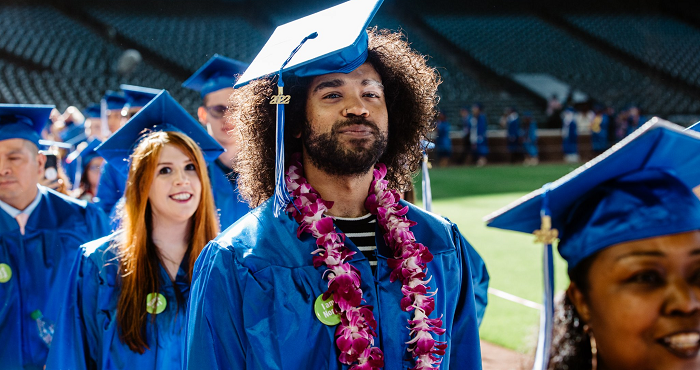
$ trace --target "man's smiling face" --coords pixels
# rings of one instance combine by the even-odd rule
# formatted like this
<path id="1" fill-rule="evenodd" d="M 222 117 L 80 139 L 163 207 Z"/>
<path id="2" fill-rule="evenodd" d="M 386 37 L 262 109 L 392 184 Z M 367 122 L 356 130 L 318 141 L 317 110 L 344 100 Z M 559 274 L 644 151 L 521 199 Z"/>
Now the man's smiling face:
<path id="1" fill-rule="evenodd" d="M 302 128 L 301 136 L 305 150 L 313 163 L 320 169 L 332 175 L 360 175 L 370 170 L 383 154 L 387 146 L 388 126 L 388 115 L 381 77 L 371 64 L 365 63 L 348 74 L 336 73 L 317 76 L 310 82 L 306 104 L 306 121 Z"/>

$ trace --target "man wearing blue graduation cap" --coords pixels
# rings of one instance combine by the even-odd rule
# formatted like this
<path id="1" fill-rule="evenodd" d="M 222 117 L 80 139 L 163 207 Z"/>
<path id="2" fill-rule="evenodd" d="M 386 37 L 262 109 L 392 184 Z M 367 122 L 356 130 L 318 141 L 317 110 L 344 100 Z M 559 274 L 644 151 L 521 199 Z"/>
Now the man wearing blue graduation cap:
<path id="1" fill-rule="evenodd" d="M 228 99 L 232 92 L 236 77 L 242 73 L 248 66 L 247 64 L 231 59 L 216 54 L 181 86 L 200 92 L 203 104 L 198 108 L 197 115 L 200 123 L 207 127 L 209 134 L 227 150 L 216 160 L 209 165 L 208 170 L 210 177 L 216 205 L 218 210 L 221 229 L 225 229 L 249 211 L 248 205 L 240 199 L 237 183 L 237 174 L 231 169 L 239 150 L 237 139 L 231 133 L 231 127 L 226 122 L 225 115 L 228 103 Z"/>
<path id="2" fill-rule="evenodd" d="M 38 152 L 39 136 L 49 117 L 52 106 L 34 105 L 12 105 L 0 104 L 0 210 L 0 297 L 3 301 L 0 305 L 0 334 L 6 341 L 0 348 L 0 361 L 3 369 L 43 369 L 54 332 L 54 327 L 59 307 L 56 303 L 66 291 L 64 278 L 69 271 L 79 246 L 88 241 L 108 234 L 107 217 L 95 206 L 63 195 L 37 184 L 38 177 L 43 169 L 46 158 Z"/>
<path id="3" fill-rule="evenodd" d="M 273 369 L 387 369 L 426 368 L 477 369 L 481 368 L 477 310 L 484 305 L 488 278 L 483 263 L 452 223 L 400 200 L 398 191 L 406 189 L 423 156 L 421 141 L 435 125 L 438 77 L 434 69 L 426 65 L 424 57 L 411 49 L 400 34 L 366 29 L 382 1 L 359 0 L 345 3 L 279 27 L 242 77 L 232 97 L 232 118 L 243 141 L 235 169 L 239 172 L 239 188 L 244 198 L 257 207 L 205 247 L 195 266 L 186 333 L 185 367 L 198 368 Z"/>

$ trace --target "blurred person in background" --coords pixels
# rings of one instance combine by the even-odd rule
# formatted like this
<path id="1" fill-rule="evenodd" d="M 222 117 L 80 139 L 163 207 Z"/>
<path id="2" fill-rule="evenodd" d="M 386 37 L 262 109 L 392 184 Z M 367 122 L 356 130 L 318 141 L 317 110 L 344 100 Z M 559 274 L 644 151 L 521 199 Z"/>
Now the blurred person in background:
<path id="1" fill-rule="evenodd" d="M 526 157 L 524 161 L 524 166 L 536 166 L 539 162 L 539 153 L 537 141 L 538 140 L 537 123 L 531 112 L 524 112 L 522 122 L 523 140 L 523 144 L 525 151 Z"/>
<path id="2" fill-rule="evenodd" d="M 103 164 L 103 158 L 94 150 L 102 143 L 96 139 L 91 139 L 90 141 L 82 143 L 79 146 L 71 155 L 69 159 L 78 169 L 75 175 L 76 185 L 73 194 L 76 198 L 92 202 L 96 196 L 101 174 L 101 168 Z"/>
<path id="3" fill-rule="evenodd" d="M 502 127 L 506 129 L 507 147 L 509 154 L 511 164 L 515 163 L 521 159 L 522 153 L 522 148 L 521 127 L 519 114 L 514 107 L 507 107 L 505 110 L 500 122 Z"/>
<path id="4" fill-rule="evenodd" d="M 564 159 L 565 163 L 576 163 L 580 161 L 580 158 L 578 150 L 578 131 L 575 111 L 572 107 L 567 107 L 562 114 L 562 136 Z"/>
<path id="5" fill-rule="evenodd" d="M 443 111 L 439 111 L 436 126 L 435 152 L 437 154 L 439 166 L 444 167 L 448 166 L 452 153 L 452 145 L 450 136 L 451 124 L 447 120 L 446 115 Z"/>
<path id="6" fill-rule="evenodd" d="M 615 142 L 619 142 L 621 140 L 626 137 L 629 131 L 628 129 L 629 125 L 629 107 L 624 107 L 626 108 L 621 109 L 615 118 Z"/>
<path id="7" fill-rule="evenodd" d="M 647 118 L 641 115 L 639 107 L 635 105 L 629 106 L 628 112 L 626 132 L 626 136 L 630 134 L 636 130 L 642 125 L 646 122 Z"/>
<path id="8" fill-rule="evenodd" d="M 597 156 L 606 150 L 609 146 L 608 140 L 609 124 L 609 118 L 605 111 L 604 105 L 596 105 L 594 108 L 595 115 L 590 125 L 592 149 L 594 156 Z"/>
<path id="9" fill-rule="evenodd" d="M 105 214 L 93 205 L 81 202 L 40 185 L 39 178 L 43 175 L 47 157 L 38 151 L 40 135 L 49 117 L 52 106 L 0 104 L 0 297 L 1 301 L 0 320 L 0 335 L 5 341 L 0 348 L 0 361 L 2 369 L 43 369 L 55 333 L 60 299 L 67 291 L 66 279 L 80 244 L 106 235 L 109 231 Z"/>
<path id="10" fill-rule="evenodd" d="M 110 114 L 109 123 L 109 132 L 108 137 L 118 130 L 134 115 L 141 109 L 161 91 L 159 90 L 138 86 L 128 85 L 120 85 L 122 92 L 121 94 L 112 93 L 106 96 L 108 106 Z M 126 183 L 125 173 L 121 173 L 113 168 L 113 165 L 108 162 L 102 166 L 102 173 L 100 179 L 100 184 L 95 202 L 109 216 L 113 226 L 118 223 L 115 211 L 115 207 L 123 195 Z M 113 113 L 118 112 L 118 119 L 113 117 Z M 121 108 L 115 109 L 120 106 L 121 104 Z"/>
<path id="11" fill-rule="evenodd" d="M 489 151 L 487 139 L 487 127 L 488 125 L 486 116 L 483 110 L 483 105 L 478 102 L 471 105 L 470 113 L 467 120 L 468 134 L 465 138 L 465 144 L 467 144 L 473 160 L 478 168 L 486 165 Z"/>
<path id="12" fill-rule="evenodd" d="M 238 61 L 215 54 L 211 59 L 181 85 L 199 92 L 202 99 L 202 104 L 197 111 L 197 116 L 200 123 L 206 127 L 209 133 L 226 151 L 208 166 L 208 171 L 211 181 L 212 189 L 222 231 L 251 210 L 239 195 L 237 182 L 238 174 L 232 169 L 239 151 L 239 144 L 231 131 L 235 128 L 227 122 L 225 115 L 228 109 L 228 99 L 233 91 L 233 86 L 238 75 L 244 72 L 248 65 Z"/>
<path id="13" fill-rule="evenodd" d="M 561 127 L 561 120 L 562 104 L 557 95 L 553 94 L 548 101 L 547 104 L 546 114 L 548 119 L 547 127 Z"/>
<path id="14" fill-rule="evenodd" d="M 57 324 L 57 331 L 47 365 L 48 369 L 154 369 L 161 370 L 180 369 L 187 302 L 194 263 L 205 244 L 216 236 L 219 230 L 206 168 L 206 161 L 215 159 L 223 150 L 179 104 L 164 90 L 152 103 L 101 146 L 100 151 L 118 170 L 129 173 L 120 228 L 113 234 L 83 245 L 67 279 L 69 289 L 60 301 L 63 306 Z"/>

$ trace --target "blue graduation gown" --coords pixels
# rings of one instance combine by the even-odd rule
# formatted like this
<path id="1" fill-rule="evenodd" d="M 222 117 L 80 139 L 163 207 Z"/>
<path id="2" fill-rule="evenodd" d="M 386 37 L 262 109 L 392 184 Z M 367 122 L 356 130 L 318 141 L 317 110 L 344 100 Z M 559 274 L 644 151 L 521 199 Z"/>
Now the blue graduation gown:
<path id="1" fill-rule="evenodd" d="M 537 122 L 533 120 L 528 127 L 524 137 L 524 147 L 527 154 L 531 157 L 538 157 L 537 132 Z"/>
<path id="2" fill-rule="evenodd" d="M 564 154 L 578 154 L 578 140 L 577 125 L 574 119 L 570 120 L 565 120 L 563 123 L 563 128 L 562 132 L 563 138 L 563 150 Z"/>
<path id="3" fill-rule="evenodd" d="M 0 308 L 0 338 L 4 338 L 0 349 L 0 369 L 43 369 L 49 349 L 40 336 L 36 321 L 31 318 L 31 313 L 38 308 L 43 314 L 43 320 L 49 323 L 55 323 L 58 316 L 59 303 L 68 288 L 66 279 L 80 245 L 90 240 L 104 236 L 109 232 L 106 217 L 101 210 L 89 203 L 71 198 L 44 187 L 40 186 L 41 200 L 30 216 L 25 227 L 25 235 L 21 235 L 17 221 L 4 211 L 0 211 L 0 263 L 9 265 L 12 274 L 10 280 L 0 284 L 0 298 L 3 302 Z"/>
<path id="4" fill-rule="evenodd" d="M 184 359 L 184 366 L 189 369 L 348 369 L 337 361 L 338 352 L 335 342 L 335 327 L 326 326 L 315 317 L 313 307 L 315 299 L 327 290 L 327 281 L 322 278 L 325 267 L 313 268 L 311 251 L 315 250 L 315 239 L 308 234 L 296 238 L 297 222 L 286 214 L 274 219 L 272 201 L 268 200 L 236 223 L 205 247 L 195 266 L 188 317 Z M 409 204 L 408 218 L 419 223 L 411 229 L 418 240 L 426 245 L 434 255 L 434 260 L 428 264 L 428 273 L 433 276 L 429 287 L 437 291 L 435 298 L 436 307 L 431 317 L 443 316 L 446 333 L 437 338 L 449 344 L 442 369 L 481 369 L 481 361 L 475 300 L 470 258 L 475 255 L 454 224 Z M 412 363 L 406 351 L 409 338 L 408 321 L 413 313 L 401 311 L 399 303 L 402 296 L 400 282 L 390 283 L 387 256 L 392 255 L 377 229 L 378 263 L 375 277 L 365 257 L 350 240 L 346 238 L 346 246 L 356 252 L 351 262 L 361 273 L 365 304 L 373 306 L 378 325 L 375 343 L 384 351 L 386 370 L 403 369 Z"/>
<path id="5" fill-rule="evenodd" d="M 98 199 L 95 204 L 97 204 L 107 215 L 111 215 L 113 209 L 124 193 L 127 179 L 125 175 L 120 173 L 112 166 L 107 162 L 105 162 L 102 167 L 102 171 L 97 194 Z"/>
<path id="6" fill-rule="evenodd" d="M 591 126 L 591 137 L 592 147 L 594 151 L 598 152 L 602 152 L 608 148 L 608 131 L 609 119 L 607 115 L 600 115 L 595 118 L 593 123 Z"/>
<path id="7" fill-rule="evenodd" d="M 520 122 L 519 118 L 516 114 L 515 116 L 511 115 L 508 119 L 507 124 L 507 145 L 508 151 L 512 153 L 520 151 L 520 133 L 521 135 Z"/>
<path id="8" fill-rule="evenodd" d="M 489 152 L 486 134 L 487 128 L 487 122 L 485 114 L 481 113 L 476 117 L 470 113 L 469 120 L 471 125 L 470 134 L 471 135 L 470 140 L 477 156 L 486 156 Z"/>
<path id="9" fill-rule="evenodd" d="M 230 177 L 235 175 L 231 169 L 227 167 L 218 159 L 207 166 L 208 171 L 215 203 L 220 222 L 221 230 L 224 230 L 250 211 L 249 205 L 240 199 L 236 179 Z"/>
<path id="10" fill-rule="evenodd" d="M 122 369 L 180 369 L 187 299 L 190 286 L 187 280 L 187 255 L 173 283 L 164 267 L 160 266 L 161 283 L 160 292 L 167 300 L 166 310 L 156 315 L 155 324 L 148 318 L 146 332 L 146 342 L 150 349 L 141 354 L 131 351 L 127 345 L 120 341 L 116 318 L 116 311 L 119 295 L 118 270 L 119 262 L 110 244 L 121 237 L 121 231 L 104 238 L 96 240 L 82 246 L 67 280 L 70 286 L 68 293 L 62 298 L 63 305 L 57 325 L 57 334 L 52 345 L 46 369 L 101 369 L 105 370 Z M 180 295 L 180 305 L 175 295 Z"/>

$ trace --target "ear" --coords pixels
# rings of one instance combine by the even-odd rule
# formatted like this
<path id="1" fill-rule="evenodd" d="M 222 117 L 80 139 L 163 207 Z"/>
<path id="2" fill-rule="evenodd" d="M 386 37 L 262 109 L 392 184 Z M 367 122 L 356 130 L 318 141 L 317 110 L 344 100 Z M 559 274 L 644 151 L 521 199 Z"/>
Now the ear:
<path id="1" fill-rule="evenodd" d="M 46 161 L 47 160 L 45 155 L 43 153 L 39 152 L 38 152 L 36 156 L 36 159 L 38 167 L 38 174 L 39 176 L 43 174 L 44 168 Z"/>
<path id="2" fill-rule="evenodd" d="M 205 107 L 203 106 L 199 106 L 197 112 L 198 119 L 201 124 L 205 125 L 207 122 L 207 112 Z"/>
<path id="3" fill-rule="evenodd" d="M 293 135 L 295 137 L 293 138 L 299 139 L 301 137 L 301 133 L 300 131 L 298 132 Z"/>
<path id="4" fill-rule="evenodd" d="M 583 293 L 575 283 L 571 282 L 566 292 L 568 297 L 575 307 L 581 319 L 585 322 L 589 322 L 590 318 L 590 307 Z"/>

